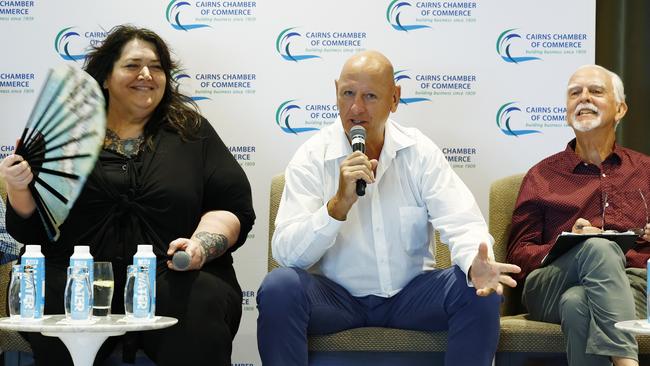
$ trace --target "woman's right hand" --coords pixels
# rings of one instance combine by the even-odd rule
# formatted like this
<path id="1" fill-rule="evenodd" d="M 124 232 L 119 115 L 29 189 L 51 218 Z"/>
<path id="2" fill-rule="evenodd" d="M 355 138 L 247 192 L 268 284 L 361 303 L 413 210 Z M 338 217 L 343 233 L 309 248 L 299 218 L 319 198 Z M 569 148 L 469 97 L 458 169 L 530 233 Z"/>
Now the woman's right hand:
<path id="1" fill-rule="evenodd" d="M 0 163 L 0 176 L 5 182 L 8 192 L 16 192 L 28 190 L 28 186 L 34 177 L 29 164 L 19 155 L 13 154 L 4 158 Z"/>
<path id="2" fill-rule="evenodd" d="M 15 212 L 22 218 L 26 218 L 30 217 L 36 208 L 36 204 L 32 195 L 28 187 L 34 178 L 31 168 L 28 162 L 23 159 L 21 155 L 12 154 L 0 161 L 0 176 L 6 183 L 6 189 L 8 200 L 7 204 L 14 208 Z"/>

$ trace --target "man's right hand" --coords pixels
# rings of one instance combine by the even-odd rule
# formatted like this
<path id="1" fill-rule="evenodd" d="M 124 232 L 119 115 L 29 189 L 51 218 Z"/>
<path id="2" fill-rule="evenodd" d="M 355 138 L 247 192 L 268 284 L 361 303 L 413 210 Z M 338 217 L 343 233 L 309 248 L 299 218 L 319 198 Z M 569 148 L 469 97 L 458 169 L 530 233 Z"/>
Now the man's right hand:
<path id="1" fill-rule="evenodd" d="M 12 154 L 3 159 L 0 163 L 0 176 L 6 183 L 7 191 L 14 192 L 26 191 L 30 182 L 33 180 L 33 174 L 30 165 L 20 155 Z"/>
<path id="2" fill-rule="evenodd" d="M 583 218 L 578 218 L 572 228 L 572 233 L 579 234 L 597 234 L 602 233 L 602 229 L 601 229 L 597 227 L 593 227 L 591 223 L 587 220 Z"/>
<path id="3" fill-rule="evenodd" d="M 356 184 L 357 180 L 363 180 L 368 184 L 374 183 L 374 169 L 376 169 L 378 163 L 376 159 L 371 160 L 363 153 L 356 151 L 351 154 L 341 163 L 339 175 L 339 185 L 335 196 L 331 198 L 327 205 L 329 215 L 334 218 L 340 221 L 344 221 L 352 205 L 357 201 L 358 197 L 356 193 Z"/>

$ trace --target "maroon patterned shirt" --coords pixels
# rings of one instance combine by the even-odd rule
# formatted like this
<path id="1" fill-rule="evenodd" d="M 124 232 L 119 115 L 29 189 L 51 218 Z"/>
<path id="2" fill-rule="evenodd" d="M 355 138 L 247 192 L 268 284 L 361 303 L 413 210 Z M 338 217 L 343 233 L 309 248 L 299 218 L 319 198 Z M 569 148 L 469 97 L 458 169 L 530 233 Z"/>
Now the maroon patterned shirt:
<path id="1" fill-rule="evenodd" d="M 507 261 L 522 267 L 522 272 L 515 276 L 519 281 L 539 266 L 542 260 L 550 250 L 558 235 L 563 231 L 570 231 L 578 218 L 586 218 L 593 226 L 602 227 L 604 206 L 605 229 L 623 231 L 633 228 L 645 227 L 647 214 L 640 192 L 645 196 L 646 201 L 650 206 L 650 157 L 635 151 L 621 147 L 615 144 L 613 152 L 605 159 L 600 168 L 594 165 L 583 162 L 575 152 L 575 139 L 569 143 L 564 151 L 548 157 L 531 168 L 523 180 L 512 218 L 512 228 L 508 248 Z M 650 243 L 639 239 L 637 245 L 626 253 L 627 267 L 645 268 L 646 262 L 650 256 Z"/>

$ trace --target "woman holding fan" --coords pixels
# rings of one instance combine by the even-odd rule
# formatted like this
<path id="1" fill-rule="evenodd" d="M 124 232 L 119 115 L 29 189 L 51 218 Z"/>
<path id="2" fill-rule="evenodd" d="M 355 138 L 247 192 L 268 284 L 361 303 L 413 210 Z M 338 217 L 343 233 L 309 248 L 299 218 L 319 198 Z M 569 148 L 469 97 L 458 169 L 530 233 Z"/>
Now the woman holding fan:
<path id="1" fill-rule="evenodd" d="M 116 290 L 112 306 L 112 313 L 123 313 L 123 289 L 127 264 L 131 264 L 137 244 L 153 244 L 157 260 L 156 314 L 179 318 L 178 325 L 164 330 L 124 336 L 125 356 L 129 356 L 136 347 L 141 347 L 152 360 L 160 365 L 229 365 L 233 339 L 238 328 L 241 315 L 241 293 L 232 264 L 231 252 L 243 244 L 255 220 L 249 183 L 243 171 L 209 123 L 197 111 L 191 99 L 179 93 L 173 85 L 172 72 L 177 68 L 164 41 L 152 31 L 131 26 L 119 26 L 110 31 L 105 41 L 87 56 L 85 69 L 101 86 L 106 100 L 107 128 L 105 140 L 97 162 L 67 219 L 60 227 L 60 237 L 52 243 L 35 211 L 36 205 L 28 187 L 34 176 L 28 163 L 17 155 L 11 155 L 0 163 L 0 174 L 7 182 L 8 203 L 6 220 L 9 233 L 22 243 L 43 243 L 42 250 L 46 258 L 46 314 L 63 313 L 63 297 L 66 265 L 75 245 L 89 245 L 95 261 L 112 261 L 114 269 Z M 37 365 L 57 365 L 72 364 L 67 351 L 59 339 L 28 333 Z M 191 257 L 188 271 L 179 271 L 167 258 L 177 250 L 185 250 Z M 180 351 L 178 345 L 190 339 L 193 346 Z M 105 344 L 98 357 L 105 356 L 112 345 Z"/>

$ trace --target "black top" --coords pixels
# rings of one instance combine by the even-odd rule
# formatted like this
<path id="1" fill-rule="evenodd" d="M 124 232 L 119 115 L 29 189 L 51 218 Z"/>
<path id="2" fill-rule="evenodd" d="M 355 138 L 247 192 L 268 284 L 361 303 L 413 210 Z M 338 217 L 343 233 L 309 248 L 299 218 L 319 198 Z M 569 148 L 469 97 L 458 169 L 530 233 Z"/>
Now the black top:
<path id="1" fill-rule="evenodd" d="M 255 217 L 252 202 L 250 185 L 244 172 L 210 124 L 203 119 L 197 139 L 184 142 L 176 132 L 162 128 L 153 137 L 153 148 L 147 147 L 132 159 L 107 150 L 102 150 L 99 159 L 65 222 L 60 226 L 61 236 L 55 243 L 50 243 L 37 213 L 26 219 L 21 219 L 12 208 L 8 207 L 6 219 L 8 232 L 20 242 L 32 244 L 43 244 L 41 249 L 49 264 L 59 263 L 66 266 L 75 245 L 89 245 L 95 261 L 108 261 L 131 263 L 137 244 L 153 244 L 154 252 L 158 256 L 160 269 L 170 242 L 181 237 L 190 238 L 204 213 L 214 210 L 223 210 L 231 212 L 238 217 L 241 225 L 240 234 L 236 244 L 225 254 L 207 265 L 218 271 L 232 266 L 231 252 L 243 244 L 253 224 Z"/>

